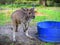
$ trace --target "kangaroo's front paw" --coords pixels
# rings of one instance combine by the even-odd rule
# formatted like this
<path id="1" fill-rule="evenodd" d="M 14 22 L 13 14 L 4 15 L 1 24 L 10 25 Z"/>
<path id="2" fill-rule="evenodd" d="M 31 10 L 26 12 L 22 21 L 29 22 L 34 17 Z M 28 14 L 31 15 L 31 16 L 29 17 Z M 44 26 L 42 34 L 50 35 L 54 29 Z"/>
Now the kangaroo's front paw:
<path id="1" fill-rule="evenodd" d="M 18 30 L 15 30 L 15 32 L 18 32 Z"/>
<path id="2" fill-rule="evenodd" d="M 27 29 L 24 29 L 24 32 L 26 32 L 26 30 L 29 28 L 25 28 Z"/>

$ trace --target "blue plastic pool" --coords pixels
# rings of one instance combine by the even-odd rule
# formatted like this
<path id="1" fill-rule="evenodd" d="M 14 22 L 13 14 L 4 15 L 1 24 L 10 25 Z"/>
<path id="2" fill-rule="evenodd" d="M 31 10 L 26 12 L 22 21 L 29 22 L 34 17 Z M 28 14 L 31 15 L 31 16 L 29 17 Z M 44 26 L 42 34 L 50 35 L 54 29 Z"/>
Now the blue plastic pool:
<path id="1" fill-rule="evenodd" d="M 39 39 L 46 42 L 60 42 L 60 22 L 52 21 L 45 21 L 43 22 L 38 22 L 37 24 L 38 36 Z"/>

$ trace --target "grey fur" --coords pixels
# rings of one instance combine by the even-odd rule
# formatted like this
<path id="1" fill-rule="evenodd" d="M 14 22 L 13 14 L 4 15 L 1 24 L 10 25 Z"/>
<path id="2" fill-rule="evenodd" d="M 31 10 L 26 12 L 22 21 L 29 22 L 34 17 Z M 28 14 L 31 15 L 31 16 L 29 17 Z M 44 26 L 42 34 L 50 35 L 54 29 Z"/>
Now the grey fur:
<path id="1" fill-rule="evenodd" d="M 15 32 L 18 32 L 18 26 L 19 24 L 23 24 L 23 29 L 25 33 L 26 31 L 27 30 L 29 26 L 29 22 L 30 20 L 35 18 L 35 15 L 34 8 L 28 8 L 30 9 L 26 8 L 21 8 L 21 9 L 14 11 L 11 16 L 12 17 L 13 29 Z M 14 37 L 15 37 L 15 36 L 14 35 Z"/>

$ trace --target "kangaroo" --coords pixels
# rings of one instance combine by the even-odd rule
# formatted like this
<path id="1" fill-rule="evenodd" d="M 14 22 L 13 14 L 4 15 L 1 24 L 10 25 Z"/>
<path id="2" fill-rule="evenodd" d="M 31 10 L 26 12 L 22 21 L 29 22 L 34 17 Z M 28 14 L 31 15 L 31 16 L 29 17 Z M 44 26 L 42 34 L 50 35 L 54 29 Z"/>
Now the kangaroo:
<path id="1" fill-rule="evenodd" d="M 14 11 L 11 16 L 13 25 L 13 41 L 16 41 L 15 36 L 15 32 L 18 32 L 18 26 L 19 24 L 23 24 L 23 29 L 27 37 L 28 36 L 29 38 L 33 38 L 32 37 L 28 35 L 28 31 L 27 32 L 28 29 L 30 20 L 35 18 L 35 15 L 34 8 L 21 8 L 21 9 Z"/>

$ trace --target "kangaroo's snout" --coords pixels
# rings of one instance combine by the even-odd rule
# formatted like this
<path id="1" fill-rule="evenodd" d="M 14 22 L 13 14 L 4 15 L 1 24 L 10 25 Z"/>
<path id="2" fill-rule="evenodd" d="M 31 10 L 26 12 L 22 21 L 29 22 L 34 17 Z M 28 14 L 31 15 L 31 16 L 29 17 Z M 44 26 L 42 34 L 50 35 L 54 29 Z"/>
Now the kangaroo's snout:
<path id="1" fill-rule="evenodd" d="M 34 17 L 36 16 L 32 16 L 32 19 L 36 18 Z"/>

